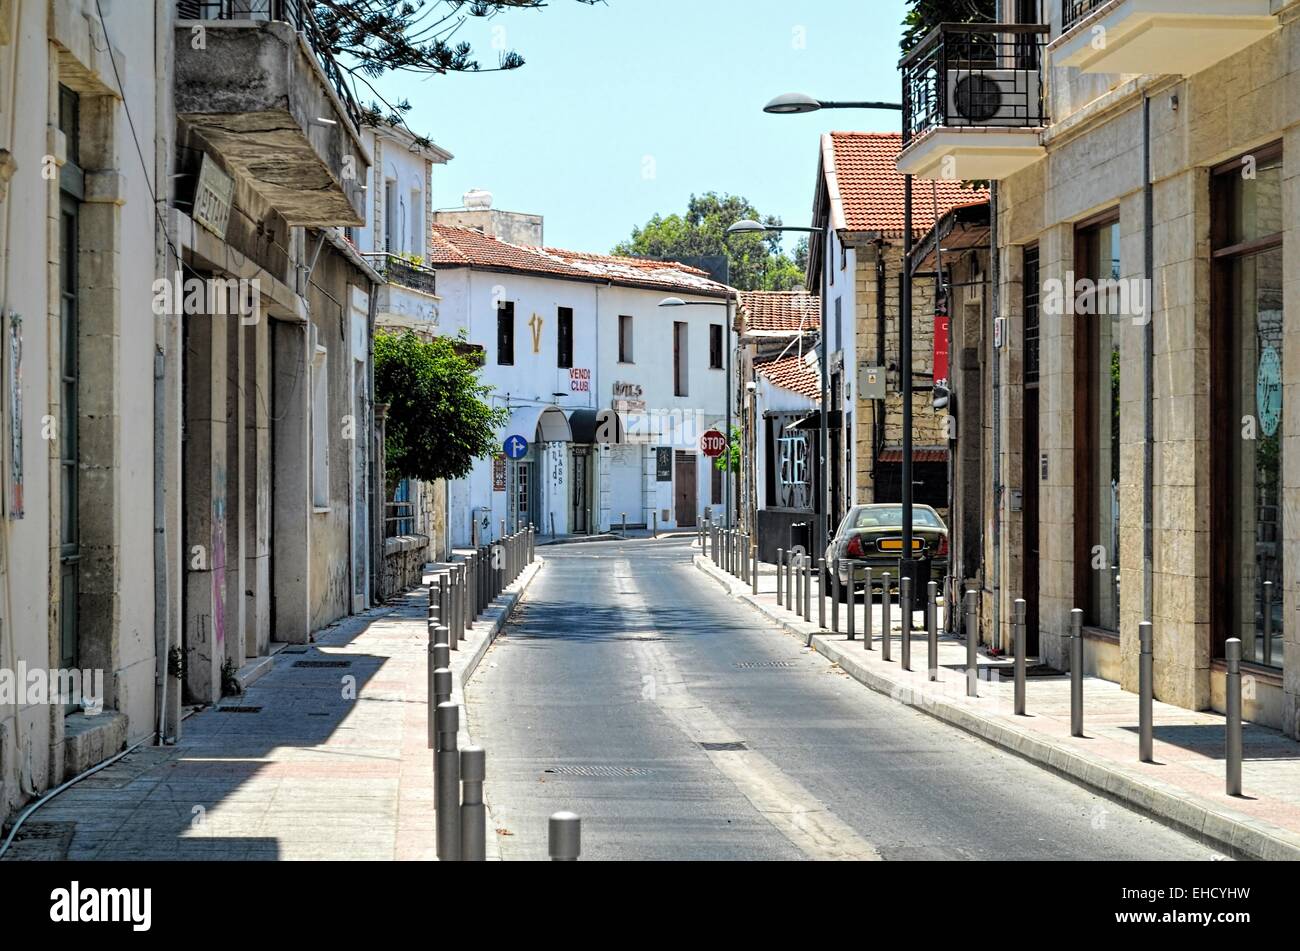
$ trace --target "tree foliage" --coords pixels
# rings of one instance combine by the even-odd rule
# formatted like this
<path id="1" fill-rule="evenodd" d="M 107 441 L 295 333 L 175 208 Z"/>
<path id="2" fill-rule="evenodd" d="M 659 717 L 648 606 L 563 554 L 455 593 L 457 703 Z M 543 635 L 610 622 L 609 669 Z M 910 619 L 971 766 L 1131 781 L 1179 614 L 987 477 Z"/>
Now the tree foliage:
<path id="1" fill-rule="evenodd" d="M 996 19 L 996 0 L 908 0 L 908 9 L 902 25 L 904 30 L 900 45 L 903 52 L 907 53 L 933 29 L 941 23 L 992 22 Z"/>
<path id="2" fill-rule="evenodd" d="M 381 119 L 398 125 L 411 106 L 405 99 L 390 103 L 377 91 L 371 81 L 389 72 L 400 71 L 428 75 L 441 75 L 454 72 L 500 71 L 517 69 L 526 63 L 522 55 L 513 49 L 495 50 L 496 62 L 486 67 L 481 64 L 471 43 L 456 38 L 470 18 L 490 19 L 507 10 L 535 10 L 547 5 L 546 0 L 313 0 L 313 12 L 322 41 L 353 80 L 366 86 L 383 104 L 370 102 L 367 120 L 377 124 Z M 606 0 L 572 0 L 590 6 Z"/>
<path id="3" fill-rule="evenodd" d="M 497 432 L 509 416 L 505 409 L 494 409 L 486 402 L 493 389 L 478 378 L 480 363 L 466 354 L 462 341 L 441 337 L 426 342 L 410 330 L 399 334 L 377 332 L 373 345 L 376 401 L 389 404 L 385 436 L 386 464 L 390 484 L 405 478 L 432 481 L 465 477 L 476 459 L 488 457 L 497 451 Z"/>
<path id="4" fill-rule="evenodd" d="M 699 196 L 691 195 L 686 214 L 655 215 L 642 227 L 634 228 L 630 239 L 617 245 L 612 252 L 618 255 L 643 256 L 676 260 L 707 256 L 725 256 L 729 263 L 731 285 L 742 290 L 787 290 L 804 284 L 804 269 L 797 261 L 801 254 L 806 265 L 806 241 L 801 242 L 795 260 L 783 253 L 780 233 L 734 235 L 724 241 L 726 229 L 737 221 L 751 219 L 770 225 L 781 225 L 781 220 L 774 216 L 762 216 L 748 200 L 739 196 L 709 192 Z"/>

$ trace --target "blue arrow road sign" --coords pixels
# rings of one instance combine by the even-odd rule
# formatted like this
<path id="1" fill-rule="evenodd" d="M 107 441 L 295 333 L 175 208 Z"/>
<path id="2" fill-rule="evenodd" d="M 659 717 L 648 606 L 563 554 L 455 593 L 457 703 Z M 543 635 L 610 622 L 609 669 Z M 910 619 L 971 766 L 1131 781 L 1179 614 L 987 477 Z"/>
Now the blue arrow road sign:
<path id="1" fill-rule="evenodd" d="M 513 460 L 517 460 L 524 457 L 528 450 L 528 441 L 521 436 L 517 435 L 513 435 L 506 438 L 503 445 L 504 451 L 508 458 Z"/>

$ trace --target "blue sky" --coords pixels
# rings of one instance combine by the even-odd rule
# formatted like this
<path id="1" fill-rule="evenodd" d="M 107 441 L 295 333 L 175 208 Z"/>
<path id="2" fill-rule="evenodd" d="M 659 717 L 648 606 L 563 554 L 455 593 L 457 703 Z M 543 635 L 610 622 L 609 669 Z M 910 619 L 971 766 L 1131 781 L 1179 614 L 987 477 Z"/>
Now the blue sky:
<path id="1" fill-rule="evenodd" d="M 548 245 L 603 253 L 655 213 L 683 212 L 690 194 L 714 190 L 745 195 L 765 214 L 778 214 L 788 225 L 809 223 L 820 133 L 834 129 L 897 130 L 899 113 L 838 110 L 799 116 L 768 116 L 760 107 L 779 92 L 801 91 L 825 99 L 897 100 L 901 87 L 896 65 L 904 0 L 613 0 L 591 7 L 569 0 L 551 0 L 542 10 L 509 11 L 489 20 L 471 19 L 458 35 L 474 44 L 484 67 L 496 63 L 494 40 L 522 53 L 527 65 L 515 71 L 434 77 L 389 76 L 378 85 L 387 97 L 406 97 L 413 104 L 408 124 L 454 154 L 456 159 L 435 171 L 434 207 L 455 207 L 470 186 L 490 189 L 498 208 L 544 215 Z"/>

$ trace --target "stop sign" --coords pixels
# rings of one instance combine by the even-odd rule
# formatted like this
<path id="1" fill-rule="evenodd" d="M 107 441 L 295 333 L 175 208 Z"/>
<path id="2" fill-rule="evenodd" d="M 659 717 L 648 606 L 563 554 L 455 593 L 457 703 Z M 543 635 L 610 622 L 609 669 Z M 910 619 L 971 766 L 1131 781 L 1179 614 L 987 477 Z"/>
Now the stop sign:
<path id="1" fill-rule="evenodd" d="M 722 433 L 716 430 L 709 430 L 700 437 L 700 449 L 707 457 L 714 458 L 721 456 L 727 449 L 727 439 Z"/>

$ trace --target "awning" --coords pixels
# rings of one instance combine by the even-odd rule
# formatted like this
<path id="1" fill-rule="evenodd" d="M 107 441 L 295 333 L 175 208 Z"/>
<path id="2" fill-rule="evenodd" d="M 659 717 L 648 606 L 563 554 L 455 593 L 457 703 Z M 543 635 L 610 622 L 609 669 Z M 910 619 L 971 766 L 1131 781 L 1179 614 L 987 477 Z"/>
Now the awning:
<path id="1" fill-rule="evenodd" d="M 914 463 L 939 463 L 946 462 L 948 458 L 948 452 L 946 448 L 938 447 L 913 447 L 912 457 Z M 888 463 L 901 463 L 903 459 L 903 450 L 899 448 L 881 448 L 877 461 Z"/>
<path id="2" fill-rule="evenodd" d="M 820 429 L 821 423 L 821 411 L 816 411 L 787 426 L 786 429 L 801 430 L 809 430 Z M 838 429 L 842 427 L 842 410 L 831 410 L 827 418 L 827 429 Z"/>
<path id="3" fill-rule="evenodd" d="M 513 408 L 503 436 L 519 435 L 530 442 L 572 442 L 572 435 L 568 419 L 559 407 L 551 405 L 544 406 L 520 406 Z"/>
<path id="4" fill-rule="evenodd" d="M 576 409 L 570 412 L 569 421 L 573 442 L 584 444 L 621 444 L 626 441 L 621 416 L 611 408 L 601 409 Z"/>

